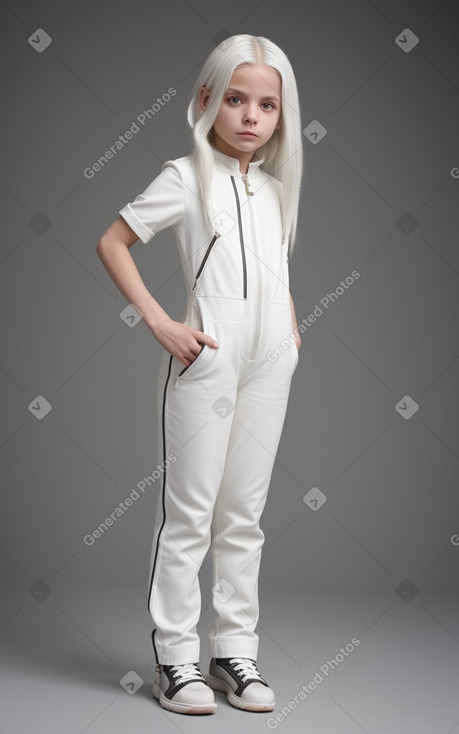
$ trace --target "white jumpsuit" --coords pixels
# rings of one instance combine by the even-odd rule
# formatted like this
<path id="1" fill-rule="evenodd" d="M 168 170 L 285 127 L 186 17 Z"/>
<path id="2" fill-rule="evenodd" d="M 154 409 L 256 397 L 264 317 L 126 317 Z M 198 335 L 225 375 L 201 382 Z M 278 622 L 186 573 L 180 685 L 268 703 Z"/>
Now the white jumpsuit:
<path id="1" fill-rule="evenodd" d="M 177 239 L 187 292 L 187 303 L 183 322 L 216 338 L 219 348 L 203 345 L 196 359 L 187 367 L 165 349 L 158 376 L 158 450 L 164 473 L 156 513 L 148 591 L 148 605 L 155 627 L 152 636 L 156 662 L 168 665 L 199 661 L 200 646 L 197 625 L 202 607 L 198 573 L 210 544 L 212 563 L 212 599 L 214 618 L 209 634 L 208 654 L 212 657 L 242 656 L 257 660 L 258 578 L 264 534 L 258 523 L 265 504 L 285 416 L 291 382 L 299 357 L 292 331 L 287 246 L 282 236 L 278 181 L 262 171 L 263 158 L 250 162 L 247 177 L 240 173 L 238 160 L 212 148 L 214 157 L 213 198 L 215 215 L 212 232 L 201 206 L 191 155 L 164 163 L 162 170 L 141 195 L 119 212 L 145 244 L 164 227 L 173 226 Z"/>

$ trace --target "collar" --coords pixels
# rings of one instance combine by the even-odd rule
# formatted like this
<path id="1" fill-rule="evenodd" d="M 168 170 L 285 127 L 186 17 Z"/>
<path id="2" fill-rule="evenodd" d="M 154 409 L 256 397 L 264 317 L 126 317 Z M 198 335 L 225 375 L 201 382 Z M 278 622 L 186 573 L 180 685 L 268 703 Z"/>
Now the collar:
<path id="1" fill-rule="evenodd" d="M 219 170 L 230 174 L 239 177 L 243 175 L 240 170 L 239 165 L 239 160 L 224 153 L 211 145 L 214 156 L 215 163 L 215 167 Z M 249 178 L 253 178 L 262 174 L 261 173 L 260 167 L 265 160 L 264 156 L 260 157 L 255 153 L 256 158 L 248 164 L 248 170 L 247 174 Z"/>

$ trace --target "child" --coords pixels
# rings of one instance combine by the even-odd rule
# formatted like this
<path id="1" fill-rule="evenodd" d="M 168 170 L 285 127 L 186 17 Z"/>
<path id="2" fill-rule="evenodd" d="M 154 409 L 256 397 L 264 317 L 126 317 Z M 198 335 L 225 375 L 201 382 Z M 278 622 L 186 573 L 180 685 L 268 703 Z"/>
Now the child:
<path id="1" fill-rule="evenodd" d="M 275 707 L 274 693 L 257 668 L 258 576 L 264 535 L 259 526 L 285 417 L 291 380 L 299 359 L 300 340 L 289 285 L 288 263 L 295 238 L 302 169 L 301 123 L 297 89 L 292 67 L 282 50 L 266 38 L 240 34 L 224 40 L 207 58 L 194 86 L 187 114 L 193 141 L 193 155 L 164 162 L 160 173 L 134 201 L 125 205 L 98 244 L 97 253 L 121 292 L 141 313 L 149 329 L 164 348 L 158 383 L 159 454 L 163 462 L 163 485 L 158 500 L 150 568 L 148 607 L 155 625 L 152 635 L 156 663 L 153 695 L 170 711 L 191 714 L 215 711 L 214 689 L 225 691 L 231 705 L 249 711 L 270 711 Z M 128 250 L 139 238 L 146 243 L 159 231 L 172 225 L 176 234 L 187 291 L 187 303 L 183 321 L 173 321 L 148 292 Z M 201 601 L 198 573 L 209 546 L 212 554 L 213 624 L 209 634 L 210 673 L 204 677 L 199 666 L 200 641 L 196 631 Z"/>

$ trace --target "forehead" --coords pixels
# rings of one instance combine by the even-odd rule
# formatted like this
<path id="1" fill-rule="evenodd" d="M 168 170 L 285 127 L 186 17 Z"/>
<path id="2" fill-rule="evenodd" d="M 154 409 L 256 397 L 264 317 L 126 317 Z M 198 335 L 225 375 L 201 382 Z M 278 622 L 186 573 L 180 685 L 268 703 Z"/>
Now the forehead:
<path id="1" fill-rule="evenodd" d="M 244 64 L 235 69 L 230 81 L 229 87 L 235 87 L 247 93 L 252 91 L 264 95 L 274 94 L 280 96 L 281 90 L 281 78 L 278 72 L 272 67 L 265 65 Z"/>

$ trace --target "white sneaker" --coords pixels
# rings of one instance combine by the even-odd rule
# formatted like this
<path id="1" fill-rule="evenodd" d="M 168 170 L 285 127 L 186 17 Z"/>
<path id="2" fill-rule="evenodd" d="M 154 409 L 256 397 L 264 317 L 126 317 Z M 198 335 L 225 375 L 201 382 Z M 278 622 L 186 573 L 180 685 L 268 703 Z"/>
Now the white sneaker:
<path id="1" fill-rule="evenodd" d="M 235 707 L 249 711 L 272 711 L 275 705 L 274 693 L 257 669 L 256 661 L 250 658 L 232 657 L 230 658 L 211 658 L 209 673 L 205 676 L 211 688 L 226 692 L 228 700 Z"/>
<path id="2" fill-rule="evenodd" d="M 187 663 L 175 665 L 167 665 L 155 664 L 155 679 L 152 690 L 153 696 L 159 700 L 161 706 L 173 712 L 189 714 L 213 713 L 217 707 L 213 693 L 201 671 L 198 663 Z"/>

